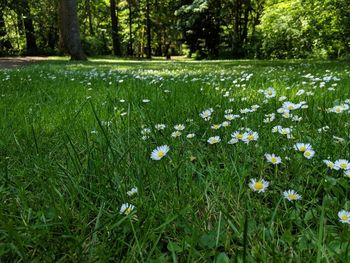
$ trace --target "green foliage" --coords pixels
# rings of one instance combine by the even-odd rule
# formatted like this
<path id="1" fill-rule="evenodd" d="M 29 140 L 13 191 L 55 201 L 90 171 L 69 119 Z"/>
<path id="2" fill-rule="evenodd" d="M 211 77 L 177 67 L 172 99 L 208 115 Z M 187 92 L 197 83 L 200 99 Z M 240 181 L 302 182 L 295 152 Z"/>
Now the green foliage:
<path id="1" fill-rule="evenodd" d="M 108 43 L 106 38 L 103 38 L 104 36 L 103 32 L 100 37 L 96 36 L 88 36 L 84 38 L 81 39 L 84 52 L 89 56 L 98 55 L 105 55 L 110 54 L 110 47 L 106 45 L 108 44 Z"/>
<path id="2" fill-rule="evenodd" d="M 262 52 L 264 57 L 281 58 L 297 58 L 316 57 L 321 58 L 338 57 L 345 53 L 348 48 L 349 44 L 343 41 L 341 26 L 343 17 L 339 16 L 339 7 L 345 6 L 338 1 L 310 1 L 292 0 L 273 4 L 266 6 L 262 18 L 261 23 L 258 28 L 262 35 Z"/>
<path id="3" fill-rule="evenodd" d="M 178 26 L 184 34 L 184 39 L 190 50 L 190 55 L 195 52 L 195 59 L 201 59 L 209 57 L 218 57 L 218 48 L 220 41 L 220 17 L 219 13 L 221 8 L 220 1 L 204 0 L 195 0 L 190 4 L 181 6 L 175 13 L 178 19 Z"/>
<path id="4" fill-rule="evenodd" d="M 147 2 L 149 3 L 150 33 L 152 55 L 158 56 L 175 55 L 185 55 L 196 59 L 231 58 L 334 58 L 347 57 L 350 52 L 350 0 L 335 0 L 331 1 L 315 0 L 311 1 L 301 0 L 253 0 L 241 1 L 219 0 L 117 0 L 116 5 L 116 12 L 118 21 L 117 30 L 118 36 L 121 46 L 122 55 L 145 57 L 147 52 Z M 3 46 L 11 44 L 11 48 L 1 48 L 3 53 L 26 53 L 28 46 L 26 33 L 28 29 L 25 21 L 30 20 L 34 27 L 34 34 L 38 53 L 54 54 L 59 52 L 61 48 L 59 41 L 57 1 L 47 1 L 22 0 L 18 2 L 11 0 L 4 0 L 0 5 L 0 22 L 4 18 L 5 26 L 0 23 L 0 41 Z M 111 54 L 112 36 L 109 0 L 85 0 L 78 2 L 78 13 L 81 37 L 84 41 L 84 48 L 89 55 Z M 188 49 L 182 50 L 183 45 L 187 45 Z"/>

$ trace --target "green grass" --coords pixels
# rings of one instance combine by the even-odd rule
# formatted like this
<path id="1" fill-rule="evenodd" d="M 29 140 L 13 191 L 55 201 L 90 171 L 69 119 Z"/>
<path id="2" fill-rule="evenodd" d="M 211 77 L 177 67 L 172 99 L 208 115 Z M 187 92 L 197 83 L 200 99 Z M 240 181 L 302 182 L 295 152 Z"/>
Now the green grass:
<path id="1" fill-rule="evenodd" d="M 350 64 L 338 61 L 222 61 L 206 62 L 184 61 L 129 61 L 96 59 L 85 63 L 76 63 L 54 60 L 18 69 L 0 71 L 0 198 L 0 262 L 7 262 L 241 262 L 350 262 L 349 224 L 340 223 L 337 213 L 341 210 L 350 210 L 349 193 L 349 178 L 343 177 L 343 172 L 328 169 L 323 160 L 350 159 L 349 135 L 350 126 L 348 110 L 338 114 L 325 111 L 350 99 Z M 292 112 L 303 118 L 300 122 L 285 118 L 275 111 L 282 106 L 280 95 L 295 103 L 305 101 L 309 107 Z M 228 144 L 231 133 L 244 126 L 258 132 L 259 140 L 247 144 L 241 141 L 233 145 Z M 297 142 L 310 143 L 316 152 L 314 158 L 308 159 L 292 148 Z M 271 183 L 264 193 L 256 193 L 247 186 L 252 178 L 263 178 Z M 210 125 L 223 123 L 226 109 L 243 117 L 232 121 L 231 126 L 213 130 Z M 150 155 L 155 148 L 166 144 L 171 148 L 166 156 L 158 161 L 151 160 Z M 286 127 L 293 126 L 293 139 L 271 131 L 277 124 Z M 283 198 L 282 191 L 293 189 L 303 196 L 301 200 L 290 202 Z M 274 153 L 282 158 L 282 163 L 274 166 L 266 161 L 264 153 Z M 270 88 L 276 89 L 277 96 L 264 103 L 265 97 L 257 90 Z M 176 124 L 184 124 L 186 128 L 178 139 L 170 137 Z M 133 204 L 136 208 L 128 215 L 118 213 L 123 203 Z M 199 117 L 200 112 L 213 107 L 213 120 L 206 121 Z M 261 107 L 254 112 L 240 115 L 240 109 L 249 108 L 255 104 Z M 214 145 L 207 144 L 208 137 L 221 136 L 221 142 Z M 325 87 L 320 88 L 321 77 L 334 76 L 340 80 L 325 81 Z M 264 123 L 265 114 L 276 113 L 276 119 L 270 123 Z M 142 128 L 150 128 L 151 132 L 146 140 L 142 139 Z M 130 198 L 126 193 L 133 187 L 138 187 L 138 193 Z M 158 131 L 153 127 L 160 123 L 167 124 L 166 130 Z M 315 94 L 297 96 L 299 89 Z M 319 134 L 318 129 L 327 125 L 330 129 Z M 185 137 L 188 132 L 197 134 L 192 140 Z M 333 136 L 344 138 L 339 143 Z M 335 83 L 334 91 L 327 90 Z M 314 80 L 307 77 L 310 73 Z"/>

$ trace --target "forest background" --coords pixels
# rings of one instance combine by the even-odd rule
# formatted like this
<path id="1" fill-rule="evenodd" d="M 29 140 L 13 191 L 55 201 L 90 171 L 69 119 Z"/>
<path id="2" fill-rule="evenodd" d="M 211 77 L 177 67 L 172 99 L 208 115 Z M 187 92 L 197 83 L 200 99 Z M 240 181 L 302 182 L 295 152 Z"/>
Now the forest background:
<path id="1" fill-rule="evenodd" d="M 155 55 L 167 57 L 179 55 L 200 59 L 240 59 L 245 58 L 264 59 L 299 58 L 348 58 L 350 53 L 350 0 L 207 0 L 53 0 L 18 0 L 0 0 L 0 55 L 63 55 L 70 52 L 63 40 L 62 33 L 70 25 L 64 22 L 67 16 L 71 18 L 76 16 L 80 37 L 82 51 L 88 56 L 109 55 L 124 57 L 150 58 Z"/>

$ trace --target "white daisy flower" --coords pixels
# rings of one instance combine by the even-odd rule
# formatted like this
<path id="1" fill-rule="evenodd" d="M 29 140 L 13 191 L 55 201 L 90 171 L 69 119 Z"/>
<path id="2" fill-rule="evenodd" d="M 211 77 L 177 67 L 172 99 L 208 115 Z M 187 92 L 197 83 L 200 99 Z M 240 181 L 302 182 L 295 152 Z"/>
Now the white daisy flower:
<path id="1" fill-rule="evenodd" d="M 300 116 L 296 115 L 292 117 L 292 120 L 296 122 L 300 122 L 303 118 Z"/>
<path id="2" fill-rule="evenodd" d="M 189 133 L 191 134 L 187 134 L 186 138 L 190 139 L 195 137 L 195 134 L 193 133 Z"/>
<path id="3" fill-rule="evenodd" d="M 221 128 L 221 124 L 215 124 L 211 126 L 211 128 L 216 130 Z"/>
<path id="4" fill-rule="evenodd" d="M 124 203 L 124 205 L 123 203 L 120 209 L 120 214 L 122 214 L 129 215 L 135 208 L 135 206 L 131 204 L 128 203 Z"/>
<path id="5" fill-rule="evenodd" d="M 155 127 L 155 129 L 160 130 L 162 130 L 166 128 L 166 125 L 164 124 L 156 124 Z"/>
<path id="6" fill-rule="evenodd" d="M 340 137 L 336 136 L 333 135 L 334 142 L 337 143 L 345 143 L 345 139 Z"/>
<path id="7" fill-rule="evenodd" d="M 144 135 L 150 134 L 151 133 L 151 129 L 147 128 L 145 128 L 141 130 L 141 134 Z"/>
<path id="8" fill-rule="evenodd" d="M 305 158 L 310 159 L 315 155 L 315 151 L 311 149 L 307 149 L 303 154 Z"/>
<path id="9" fill-rule="evenodd" d="M 280 97 L 279 98 L 280 103 L 281 102 L 287 99 L 287 97 L 286 96 L 282 96 Z"/>
<path id="10" fill-rule="evenodd" d="M 264 93 L 265 97 L 268 98 L 272 98 L 276 96 L 276 90 L 272 88 L 269 88 L 265 90 Z"/>
<path id="11" fill-rule="evenodd" d="M 255 179 L 251 179 L 249 185 L 250 188 L 254 191 L 255 191 L 259 193 L 265 192 L 268 186 L 269 186 L 269 182 L 262 179 L 260 180 Z"/>
<path id="12" fill-rule="evenodd" d="M 297 104 L 287 101 L 288 102 L 284 102 L 282 107 L 289 110 L 295 110 L 300 108 L 301 106 L 301 104 Z"/>
<path id="13" fill-rule="evenodd" d="M 282 117 L 287 119 L 291 117 L 292 115 L 288 112 L 286 112 L 282 114 Z"/>
<path id="14" fill-rule="evenodd" d="M 347 160 L 343 159 L 340 159 L 335 161 L 335 166 L 339 168 L 339 169 L 348 170 L 350 169 L 350 164 Z"/>
<path id="15" fill-rule="evenodd" d="M 282 127 L 278 129 L 278 132 L 283 135 L 287 135 L 287 136 L 291 134 L 292 129 L 290 128 L 284 128 Z"/>
<path id="16" fill-rule="evenodd" d="M 206 141 L 210 144 L 215 144 L 220 142 L 221 140 L 219 136 L 213 136 L 215 137 L 211 137 Z"/>
<path id="17" fill-rule="evenodd" d="M 335 166 L 335 165 L 332 161 L 328 160 L 323 160 L 323 161 L 327 166 L 328 167 L 331 169 L 338 170 L 339 170 L 339 167 Z"/>
<path id="18" fill-rule="evenodd" d="M 228 114 L 223 116 L 228 120 L 229 120 L 229 121 L 234 119 L 234 115 L 232 114 Z"/>
<path id="19" fill-rule="evenodd" d="M 247 108 L 243 108 L 245 109 L 240 109 L 240 113 L 245 114 L 251 112 L 251 110 Z"/>
<path id="20" fill-rule="evenodd" d="M 287 109 L 282 107 L 282 108 L 277 109 L 277 113 L 281 114 L 285 114 L 291 112 Z"/>
<path id="21" fill-rule="evenodd" d="M 279 132 L 282 128 L 283 127 L 279 125 L 272 128 L 272 133 L 274 133 Z"/>
<path id="22" fill-rule="evenodd" d="M 138 188 L 137 187 L 133 187 L 131 190 L 127 191 L 127 195 L 130 196 L 132 196 L 138 193 Z"/>
<path id="23" fill-rule="evenodd" d="M 226 127 L 230 126 L 231 122 L 229 121 L 224 121 L 221 125 L 222 127 Z"/>
<path id="24" fill-rule="evenodd" d="M 177 124 L 179 125 L 175 125 L 174 128 L 175 130 L 180 131 L 184 130 L 185 128 L 186 127 L 182 124 Z"/>
<path id="25" fill-rule="evenodd" d="M 206 109 L 208 110 L 205 110 L 201 113 L 199 115 L 200 117 L 206 120 L 209 120 L 211 117 L 213 111 L 210 109 Z"/>
<path id="26" fill-rule="evenodd" d="M 275 165 L 281 163 L 282 161 L 281 157 L 277 156 L 273 153 L 271 154 L 267 154 L 266 152 L 265 157 L 267 160 L 269 162 Z"/>
<path id="27" fill-rule="evenodd" d="M 262 121 L 265 123 L 269 123 L 275 120 L 275 114 L 273 113 L 269 114 L 267 114 L 265 115 L 265 119 Z"/>
<path id="28" fill-rule="evenodd" d="M 294 147 L 294 149 L 299 151 L 301 152 L 305 152 L 307 150 L 312 150 L 312 148 L 311 144 L 300 143 L 296 143 L 293 147 Z"/>
<path id="29" fill-rule="evenodd" d="M 298 92 L 296 94 L 296 96 L 300 96 L 305 93 L 305 90 L 303 89 L 302 89 L 298 90 Z"/>
<path id="30" fill-rule="evenodd" d="M 350 224 L 350 212 L 345 210 L 342 210 L 338 212 L 338 215 L 340 222 L 348 224 Z"/>
<path id="31" fill-rule="evenodd" d="M 284 198 L 288 200 L 289 201 L 296 201 L 302 199 L 302 198 L 296 191 L 292 190 L 286 190 L 288 191 L 284 191 L 283 194 Z"/>
<path id="32" fill-rule="evenodd" d="M 239 142 L 239 140 L 235 138 L 233 138 L 227 142 L 229 143 L 227 144 L 235 144 Z"/>
<path id="33" fill-rule="evenodd" d="M 159 160 L 163 158 L 167 153 L 170 149 L 169 146 L 165 145 L 163 145 L 156 148 L 156 149 L 152 151 L 151 155 L 151 159 L 154 160 Z"/>
<path id="34" fill-rule="evenodd" d="M 248 144 L 249 142 L 253 141 L 257 141 L 259 137 L 258 133 L 256 132 L 250 131 L 252 132 L 247 132 L 243 134 L 243 136 L 242 141 L 243 141 Z"/>
<path id="35" fill-rule="evenodd" d="M 232 133 L 231 136 L 233 138 L 237 139 L 238 140 L 242 140 L 244 135 L 243 134 L 243 133 L 239 131 L 236 131 Z"/>
<path id="36" fill-rule="evenodd" d="M 173 133 L 172 131 L 171 137 L 175 137 L 174 138 L 178 137 L 182 135 L 182 132 L 180 131 L 174 131 Z"/>
<path id="37" fill-rule="evenodd" d="M 331 112 L 336 113 L 338 114 L 343 112 L 344 110 L 344 108 L 340 105 L 341 106 L 336 106 L 330 109 Z"/>

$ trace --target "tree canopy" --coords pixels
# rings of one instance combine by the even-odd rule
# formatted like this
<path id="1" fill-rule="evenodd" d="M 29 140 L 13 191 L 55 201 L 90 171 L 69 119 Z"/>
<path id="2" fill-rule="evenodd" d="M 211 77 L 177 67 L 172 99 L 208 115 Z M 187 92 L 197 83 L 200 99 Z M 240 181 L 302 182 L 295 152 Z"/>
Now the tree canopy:
<path id="1" fill-rule="evenodd" d="M 348 56 L 350 49 L 350 0 L 335 0 L 329 1 L 317 0 L 179 0 L 76 0 L 77 13 L 82 49 L 88 55 L 107 55 L 143 57 L 181 55 L 191 56 L 198 59 L 209 58 L 335 58 Z M 44 0 L 39 2 L 32 0 L 3 0 L 0 4 L 0 55 L 23 54 L 35 54 L 58 55 L 63 54 L 68 50 L 63 47 L 59 19 L 61 12 L 57 1 Z"/>

